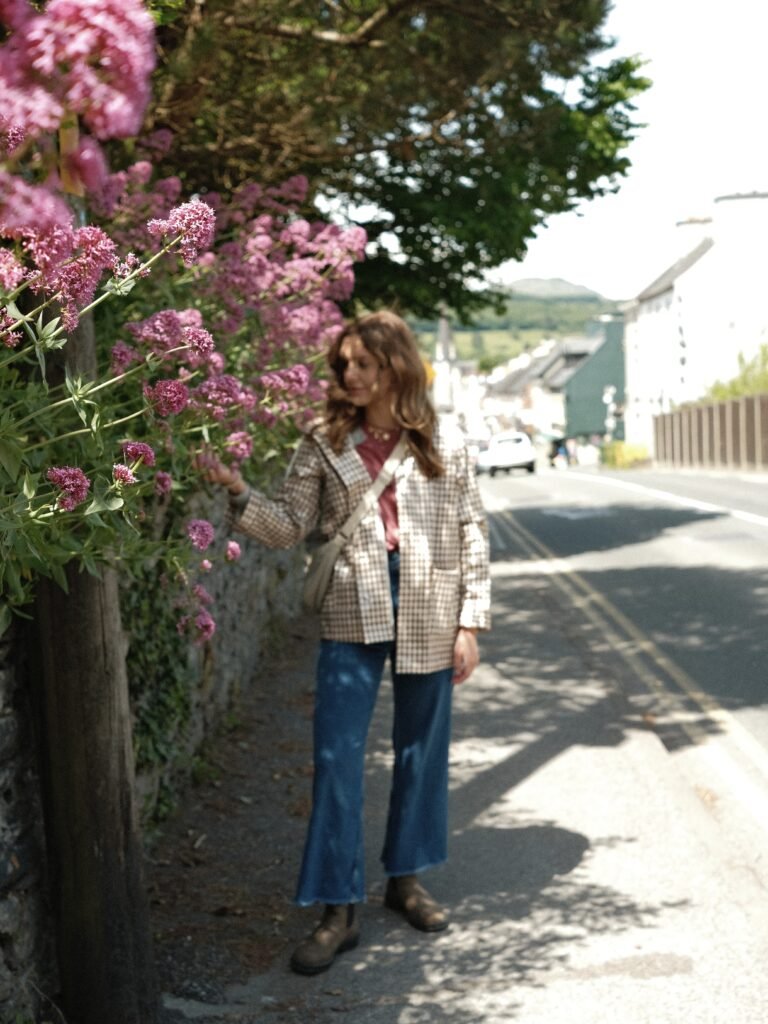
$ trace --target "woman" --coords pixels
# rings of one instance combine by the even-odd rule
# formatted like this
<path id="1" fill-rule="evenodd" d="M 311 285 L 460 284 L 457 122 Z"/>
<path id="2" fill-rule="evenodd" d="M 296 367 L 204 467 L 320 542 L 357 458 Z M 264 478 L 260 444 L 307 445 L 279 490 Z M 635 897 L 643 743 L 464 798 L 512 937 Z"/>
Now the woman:
<path id="1" fill-rule="evenodd" d="M 426 373 L 410 329 L 392 312 L 376 312 L 349 323 L 329 350 L 332 380 L 323 422 L 302 440 L 279 493 L 272 500 L 248 487 L 238 472 L 216 462 L 208 467 L 208 478 L 229 488 L 235 510 L 235 528 L 271 547 L 295 545 L 318 524 L 328 538 L 342 526 L 405 431 L 408 450 L 392 481 L 341 552 L 322 609 L 315 706 L 313 807 L 296 895 L 298 905 L 326 904 L 320 924 L 294 951 L 290 966 L 299 973 L 316 974 L 330 967 L 337 954 L 358 944 L 357 904 L 365 900 L 362 812 L 364 757 L 367 733 L 386 660 L 391 657 L 394 692 L 394 768 L 382 862 L 388 879 L 384 903 L 421 931 L 440 932 L 448 926 L 448 915 L 417 880 L 421 872 L 446 860 L 448 764 L 452 686 L 466 681 L 478 663 L 477 631 L 489 627 L 490 591 L 486 524 L 473 471 L 461 437 L 440 427 L 427 395 Z"/>

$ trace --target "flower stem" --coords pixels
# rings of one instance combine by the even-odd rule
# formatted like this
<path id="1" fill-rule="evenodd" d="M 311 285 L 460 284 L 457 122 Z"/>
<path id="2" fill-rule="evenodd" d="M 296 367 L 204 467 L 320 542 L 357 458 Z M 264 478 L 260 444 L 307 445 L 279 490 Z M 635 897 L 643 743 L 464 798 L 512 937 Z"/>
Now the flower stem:
<path id="1" fill-rule="evenodd" d="M 47 438 L 43 441 L 26 447 L 21 450 L 23 454 L 45 447 L 60 441 L 74 437 L 93 433 L 90 429 L 86 427 L 51 438 Z M 144 414 L 144 408 L 129 415 L 110 422 L 101 426 L 100 430 L 120 425 L 136 418 Z"/>

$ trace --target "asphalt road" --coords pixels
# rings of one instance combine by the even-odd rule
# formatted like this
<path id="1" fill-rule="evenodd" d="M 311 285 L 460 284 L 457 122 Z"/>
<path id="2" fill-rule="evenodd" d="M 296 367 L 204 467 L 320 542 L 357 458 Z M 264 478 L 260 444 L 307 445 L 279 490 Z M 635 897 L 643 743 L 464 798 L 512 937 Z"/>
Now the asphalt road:
<path id="1" fill-rule="evenodd" d="M 724 711 L 768 747 L 768 477 L 714 474 L 640 472 L 623 473 L 569 471 L 544 473 L 536 479 L 516 476 L 486 482 L 487 505 L 498 510 L 492 517 L 495 557 L 524 552 L 543 561 L 550 573 L 554 570 L 603 617 L 605 628 L 630 643 L 657 677 L 666 696 L 695 710 Z"/>
<path id="2" fill-rule="evenodd" d="M 765 678 L 765 617 L 768 606 L 768 516 L 763 515 L 765 481 L 569 471 L 481 479 L 491 524 L 494 588 L 494 629 L 482 638 L 482 664 L 471 680 L 456 691 L 452 753 L 451 842 L 449 863 L 430 874 L 428 885 L 452 909 L 453 927 L 437 937 L 416 933 L 382 904 L 384 882 L 378 863 L 388 791 L 390 703 L 384 687 L 370 737 L 367 794 L 368 902 L 363 911 L 363 940 L 325 975 L 310 979 L 292 976 L 283 961 L 226 989 L 226 999 L 216 1006 L 167 997 L 180 1019 L 210 1022 L 333 1024 L 345 1019 L 361 1024 L 763 1024 L 768 1018 L 768 772 Z M 290 910 L 287 924 L 298 935 L 313 926 L 312 910 Z"/>

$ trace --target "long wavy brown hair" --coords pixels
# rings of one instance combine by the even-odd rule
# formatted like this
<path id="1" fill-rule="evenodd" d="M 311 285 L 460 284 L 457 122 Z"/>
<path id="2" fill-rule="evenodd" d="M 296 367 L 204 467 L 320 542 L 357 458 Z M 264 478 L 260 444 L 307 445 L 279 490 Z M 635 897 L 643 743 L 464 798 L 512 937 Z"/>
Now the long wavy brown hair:
<path id="1" fill-rule="evenodd" d="M 345 361 L 340 352 L 343 342 L 350 337 L 357 337 L 382 368 L 390 368 L 392 373 L 392 415 L 402 430 L 407 431 L 409 446 L 422 472 L 430 479 L 442 475 L 444 467 L 434 442 L 437 417 L 429 397 L 426 370 L 411 330 L 403 320 L 391 311 L 377 311 L 349 321 L 329 349 L 328 363 L 332 373 L 325 413 L 325 423 L 329 441 L 335 451 L 340 452 L 348 435 L 364 421 L 364 410 L 356 407 L 349 401 L 344 388 Z"/>

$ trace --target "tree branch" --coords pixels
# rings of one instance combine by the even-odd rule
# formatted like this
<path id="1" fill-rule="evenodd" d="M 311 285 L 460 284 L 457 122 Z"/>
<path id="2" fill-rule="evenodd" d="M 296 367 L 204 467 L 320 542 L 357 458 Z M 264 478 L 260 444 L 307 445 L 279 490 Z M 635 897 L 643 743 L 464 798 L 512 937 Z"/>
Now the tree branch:
<path id="1" fill-rule="evenodd" d="M 379 48 L 387 45 L 384 40 L 372 38 L 374 32 L 383 24 L 395 18 L 407 8 L 422 6 L 416 0 L 396 0 L 382 6 L 366 19 L 352 32 L 345 33 L 336 31 L 302 27 L 283 23 L 276 26 L 266 33 L 284 38 L 310 39 L 342 46 Z"/>

